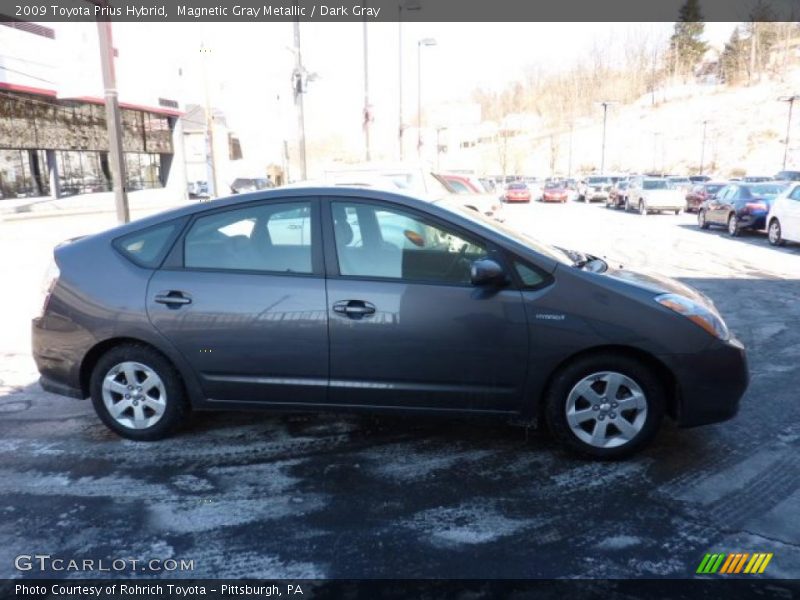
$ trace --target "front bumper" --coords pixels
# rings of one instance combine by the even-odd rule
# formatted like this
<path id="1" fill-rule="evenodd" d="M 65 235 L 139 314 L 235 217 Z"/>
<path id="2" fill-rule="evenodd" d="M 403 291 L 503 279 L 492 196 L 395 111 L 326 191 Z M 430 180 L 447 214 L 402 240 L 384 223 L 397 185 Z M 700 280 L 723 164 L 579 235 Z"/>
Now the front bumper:
<path id="1" fill-rule="evenodd" d="M 677 410 L 677 424 L 681 427 L 692 427 L 724 421 L 733 418 L 738 412 L 740 400 L 747 388 L 749 381 L 749 374 L 745 349 L 741 342 L 733 338 L 727 342 L 716 342 L 712 348 L 699 353 L 683 355 L 673 355 L 661 357 L 671 369 L 676 378 L 678 399 Z"/>

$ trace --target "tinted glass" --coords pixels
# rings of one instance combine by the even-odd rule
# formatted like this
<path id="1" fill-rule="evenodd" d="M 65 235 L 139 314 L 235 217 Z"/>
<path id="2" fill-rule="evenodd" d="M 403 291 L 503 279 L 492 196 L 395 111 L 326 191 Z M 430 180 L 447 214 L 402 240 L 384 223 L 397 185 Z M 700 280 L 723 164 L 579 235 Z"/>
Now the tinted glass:
<path id="1" fill-rule="evenodd" d="M 587 181 L 588 184 L 590 185 L 607 184 L 611 182 L 609 178 L 607 177 L 589 177 Z"/>
<path id="2" fill-rule="evenodd" d="M 522 263 L 515 262 L 514 267 L 525 287 L 535 287 L 541 284 L 544 280 L 544 276 L 536 270 Z"/>
<path id="3" fill-rule="evenodd" d="M 792 191 L 789 195 L 789 198 L 793 200 L 800 200 L 800 185 L 797 185 Z"/>
<path id="4" fill-rule="evenodd" d="M 168 245 L 178 225 L 175 221 L 123 236 L 114 242 L 115 246 L 125 255 L 136 263 L 146 267 L 154 268 L 158 266 L 167 250 Z"/>
<path id="5" fill-rule="evenodd" d="M 185 239 L 185 266 L 189 268 L 202 268 L 226 270 L 249 270 L 286 273 L 312 273 L 311 207 L 309 202 L 293 202 L 249 207 L 217 213 L 197 219 Z"/>
<path id="6" fill-rule="evenodd" d="M 466 193 L 471 193 L 471 191 L 465 184 L 460 181 L 452 179 L 447 180 L 448 185 L 452 188 L 454 192 L 461 194 Z"/>
<path id="7" fill-rule="evenodd" d="M 662 180 L 644 180 L 642 188 L 646 190 L 650 190 L 667 189 L 668 185 L 666 181 Z"/>
<path id="8" fill-rule="evenodd" d="M 373 277 L 455 284 L 469 284 L 471 262 L 487 256 L 485 247 L 443 228 L 431 224 L 413 215 L 373 205 L 339 202 L 334 202 L 332 206 L 336 247 L 340 273 L 345 276 Z"/>
<path id="9" fill-rule="evenodd" d="M 508 185 L 508 189 L 511 190 L 523 190 L 527 189 L 527 185 L 524 183 L 512 183 Z"/>

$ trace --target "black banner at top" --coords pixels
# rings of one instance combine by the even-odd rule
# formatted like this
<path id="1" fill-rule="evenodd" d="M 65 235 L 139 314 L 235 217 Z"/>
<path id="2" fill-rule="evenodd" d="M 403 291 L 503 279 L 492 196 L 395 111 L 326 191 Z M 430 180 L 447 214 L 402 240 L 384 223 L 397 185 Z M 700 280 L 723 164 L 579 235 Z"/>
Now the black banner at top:
<path id="1" fill-rule="evenodd" d="M 684 0 L 295 0 L 0 0 L 0 21 L 57 22 L 108 20 L 124 22 L 284 22 L 293 20 L 327 22 L 395 22 L 399 20 L 411 22 L 671 22 L 677 20 Z M 703 20 L 720 22 L 763 21 L 800 21 L 800 0 L 697 0 Z"/>

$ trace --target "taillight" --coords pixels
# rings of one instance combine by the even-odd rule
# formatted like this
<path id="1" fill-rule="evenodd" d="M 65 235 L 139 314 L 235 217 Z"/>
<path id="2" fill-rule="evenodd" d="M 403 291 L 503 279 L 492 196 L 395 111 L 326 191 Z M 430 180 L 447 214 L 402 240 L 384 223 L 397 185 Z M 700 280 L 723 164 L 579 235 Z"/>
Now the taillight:
<path id="1" fill-rule="evenodd" d="M 44 315 L 46 311 L 53 291 L 60 275 L 60 271 L 53 256 L 45 272 L 41 289 L 42 299 L 40 315 Z"/>

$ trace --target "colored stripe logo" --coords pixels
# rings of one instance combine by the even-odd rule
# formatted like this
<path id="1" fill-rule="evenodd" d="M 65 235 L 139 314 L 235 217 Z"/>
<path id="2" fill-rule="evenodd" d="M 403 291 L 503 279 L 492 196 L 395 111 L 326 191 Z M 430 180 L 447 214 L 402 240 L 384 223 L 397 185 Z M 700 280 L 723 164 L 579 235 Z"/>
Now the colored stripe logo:
<path id="1" fill-rule="evenodd" d="M 725 554 L 721 553 L 706 554 L 695 572 L 698 574 L 759 574 L 763 573 L 773 556 L 773 553 L 731 553 Z"/>

